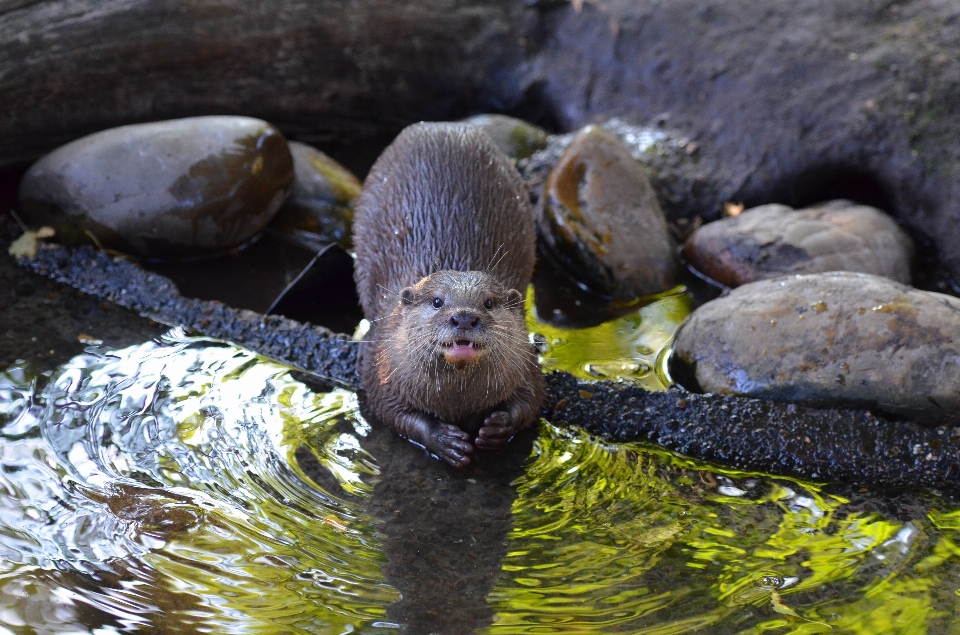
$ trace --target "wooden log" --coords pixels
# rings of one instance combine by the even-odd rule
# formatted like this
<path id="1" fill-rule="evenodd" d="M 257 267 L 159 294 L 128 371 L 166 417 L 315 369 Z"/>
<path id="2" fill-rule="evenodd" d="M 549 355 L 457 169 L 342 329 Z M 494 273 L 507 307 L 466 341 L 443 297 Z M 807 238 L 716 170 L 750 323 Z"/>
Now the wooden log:
<path id="1" fill-rule="evenodd" d="M 409 121 L 441 118 L 471 108 L 471 101 L 493 84 L 497 69 L 517 65 L 515 44 L 523 23 L 524 6 L 510 0 L 459 2 L 444 0 L 406 3 L 372 0 L 262 3 L 255 0 L 162 0 L 158 2 L 78 0 L 0 2 L 0 94 L 5 102 L 0 123 L 0 164 L 27 160 L 83 134 L 122 124 L 204 114 L 244 114 L 272 121 L 289 134 L 317 139 L 327 137 L 350 138 L 397 131 Z"/>

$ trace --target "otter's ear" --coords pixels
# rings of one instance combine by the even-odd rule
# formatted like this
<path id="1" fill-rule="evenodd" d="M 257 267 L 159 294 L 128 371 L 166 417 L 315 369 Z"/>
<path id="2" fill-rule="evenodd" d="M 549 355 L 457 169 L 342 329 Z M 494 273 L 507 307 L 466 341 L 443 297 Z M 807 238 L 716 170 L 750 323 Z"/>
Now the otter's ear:
<path id="1" fill-rule="evenodd" d="M 410 305 L 413 304 L 415 297 L 415 293 L 413 287 L 409 287 L 402 289 L 399 295 L 402 303 L 406 305 Z"/>
<path id="2" fill-rule="evenodd" d="M 523 309 L 523 297 L 521 293 L 514 289 L 508 290 L 505 306 L 511 309 L 516 309 L 522 313 Z"/>

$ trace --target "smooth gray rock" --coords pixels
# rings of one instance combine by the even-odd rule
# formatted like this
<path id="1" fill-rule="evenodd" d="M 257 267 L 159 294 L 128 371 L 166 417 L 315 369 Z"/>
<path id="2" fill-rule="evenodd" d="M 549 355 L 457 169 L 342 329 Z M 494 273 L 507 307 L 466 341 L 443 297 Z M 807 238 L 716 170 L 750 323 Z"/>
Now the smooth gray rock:
<path id="1" fill-rule="evenodd" d="M 922 291 L 877 276 L 847 272 L 789 276 L 746 284 L 698 308 L 678 330 L 670 371 L 682 384 L 709 392 L 823 405 L 864 407 L 925 422 L 960 422 L 960 298 Z"/>
<path id="2" fill-rule="evenodd" d="M 294 181 L 289 198 L 272 222 L 271 226 L 282 231 L 302 231 L 317 235 L 318 240 L 323 243 L 336 242 L 349 249 L 352 245 L 351 230 L 354 215 L 353 202 L 360 192 L 361 183 L 352 173 L 329 156 L 313 147 L 299 142 L 289 142 L 294 168 Z"/>
<path id="3" fill-rule="evenodd" d="M 548 141 L 548 133 L 539 127 L 519 119 L 503 115 L 493 114 L 481 114 L 465 119 L 464 122 L 482 127 L 491 137 L 500 149 L 509 157 L 515 160 L 528 158 L 536 152 L 547 147 Z"/>
<path id="4" fill-rule="evenodd" d="M 623 144 L 613 135 L 600 127 L 591 125 L 578 132 L 563 153 L 547 179 L 538 206 L 538 229 L 546 254 L 570 277 L 615 303 L 628 303 L 639 297 L 659 293 L 676 285 L 680 279 L 675 245 L 655 193 L 646 174 Z"/>
<path id="5" fill-rule="evenodd" d="M 911 281 L 910 272 L 914 250 L 912 241 L 893 219 L 875 208 L 841 199 L 799 210 L 777 204 L 763 205 L 700 227 L 689 237 L 684 246 L 684 255 L 697 270 L 729 287 L 789 274 L 850 271 L 880 275 L 908 285 Z"/>
<path id="6" fill-rule="evenodd" d="M 63 244 L 94 242 L 102 247 L 150 258 L 192 257 L 223 252 L 248 242 L 265 227 L 286 199 L 293 179 L 293 164 L 286 141 L 277 129 L 262 120 L 243 117 L 210 116 L 131 125 L 98 132 L 65 145 L 37 161 L 22 178 L 19 191 L 21 213 L 30 224 L 53 226 Z"/>

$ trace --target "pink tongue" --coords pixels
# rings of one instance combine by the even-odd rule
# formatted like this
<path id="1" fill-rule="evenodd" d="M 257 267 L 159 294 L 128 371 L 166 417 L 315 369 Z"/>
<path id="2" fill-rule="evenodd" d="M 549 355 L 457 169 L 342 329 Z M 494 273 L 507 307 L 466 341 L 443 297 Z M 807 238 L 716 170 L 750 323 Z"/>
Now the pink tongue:
<path id="1" fill-rule="evenodd" d="M 463 345 L 459 343 L 455 343 L 454 345 L 449 347 L 445 354 L 447 361 L 454 363 L 461 362 L 469 362 L 476 358 L 478 354 L 476 349 L 468 345 Z"/>

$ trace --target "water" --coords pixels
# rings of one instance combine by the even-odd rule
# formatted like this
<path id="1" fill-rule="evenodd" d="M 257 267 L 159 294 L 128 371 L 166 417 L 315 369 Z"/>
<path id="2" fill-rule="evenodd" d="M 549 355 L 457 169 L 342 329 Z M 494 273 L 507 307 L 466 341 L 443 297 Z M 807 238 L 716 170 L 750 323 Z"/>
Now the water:
<path id="1" fill-rule="evenodd" d="M 503 455 L 481 458 L 463 473 L 426 458 L 414 447 L 379 429 L 370 429 L 349 392 L 314 393 L 287 370 L 247 351 L 175 331 L 164 340 L 115 351 L 93 349 L 53 372 L 37 373 L 18 365 L 0 374 L 0 633 L 960 633 L 960 509 L 931 495 L 853 500 L 831 493 L 815 483 L 723 469 L 642 444 L 605 444 L 576 429 L 545 425 Z M 658 381 L 657 363 L 672 335 L 669 324 L 655 327 L 648 312 L 681 315 L 682 296 L 607 329 L 623 337 L 617 343 L 601 334 L 536 330 L 553 351 L 581 349 L 569 362 L 588 373 L 584 366 L 595 363 L 648 363 L 654 370 L 629 381 Z M 656 337 L 633 337 L 650 328 Z"/>
<path id="2" fill-rule="evenodd" d="M 649 390 L 662 390 L 671 385 L 667 364 L 675 332 L 684 319 L 693 310 L 694 300 L 683 285 L 655 297 L 656 301 L 620 318 L 593 327 L 573 330 L 554 327 L 540 320 L 533 309 L 533 290 L 528 291 L 526 323 L 532 339 L 539 350 L 543 371 L 562 370 L 584 379 L 593 380 L 618 379 L 635 383 Z"/>
<path id="3" fill-rule="evenodd" d="M 572 430 L 544 429 L 529 469 L 519 481 L 510 551 L 503 563 L 503 574 L 490 598 L 498 617 L 493 633 L 592 633 L 611 632 L 665 634 L 701 631 L 712 633 L 891 633 L 960 632 L 960 626 L 951 621 L 958 600 L 957 525 L 960 513 L 934 506 L 927 515 L 901 520 L 846 509 L 846 499 L 825 494 L 812 483 L 714 468 L 643 445 L 605 445 Z"/>
<path id="4" fill-rule="evenodd" d="M 361 479 L 377 471 L 356 446 L 355 435 L 367 431 L 361 419 L 351 419 L 355 433 L 337 431 L 336 424 L 355 409 L 355 395 L 339 392 L 318 395 L 292 379 L 285 368 L 261 361 L 248 351 L 179 336 L 163 344 L 149 343 L 120 351 L 78 356 L 49 377 L 31 377 L 16 367 L 6 372 L 0 385 L 2 487 L 7 490 L 0 507 L 1 623 L 14 632 L 29 632 L 24 624 L 47 632 L 202 631 L 204 626 L 235 632 L 270 632 L 341 633 L 355 625 L 367 632 L 396 632 L 396 626 L 382 622 L 386 606 L 397 599 L 397 592 L 382 581 L 383 551 L 363 507 L 314 485 L 297 468 L 290 452 L 306 440 L 346 493 L 363 494 L 368 488 Z M 30 613 L 36 604 L 61 604 L 60 611 Z"/>

